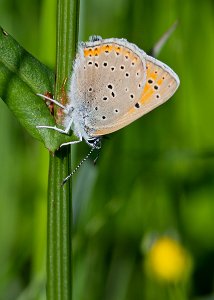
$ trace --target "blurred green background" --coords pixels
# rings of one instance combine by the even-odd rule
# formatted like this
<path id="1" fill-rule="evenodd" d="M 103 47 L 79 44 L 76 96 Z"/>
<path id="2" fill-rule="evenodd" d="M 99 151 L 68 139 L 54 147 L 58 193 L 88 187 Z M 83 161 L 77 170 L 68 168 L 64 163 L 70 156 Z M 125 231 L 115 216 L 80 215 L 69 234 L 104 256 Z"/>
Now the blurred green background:
<path id="1" fill-rule="evenodd" d="M 210 0 L 200 1 L 186 0 L 82 0 L 80 11 L 80 40 L 87 40 L 89 35 L 98 34 L 105 38 L 112 37 L 123 37 L 136 44 L 148 52 L 165 31 L 178 19 L 178 27 L 164 47 L 158 58 L 173 68 L 180 77 L 181 85 L 174 97 L 164 105 L 127 127 L 113 134 L 104 143 L 96 167 L 89 161 L 75 174 L 73 188 L 74 225 L 73 240 L 73 264 L 74 300 L 137 300 L 170 299 L 181 300 L 186 299 L 209 300 L 214 299 L 214 142 L 213 136 L 214 124 L 213 118 L 214 108 L 213 86 L 214 70 L 214 2 Z M 48 153 L 39 142 L 32 139 L 18 123 L 2 100 L 0 107 L 0 299 L 7 300 L 13 299 L 24 300 L 45 299 L 46 206 L 48 159 Z M 54 69 L 55 53 L 55 21 L 56 3 L 52 0 L 0 0 L 0 23 L 20 44 L 44 63 Z M 72 148 L 74 167 L 90 149 L 83 143 Z"/>

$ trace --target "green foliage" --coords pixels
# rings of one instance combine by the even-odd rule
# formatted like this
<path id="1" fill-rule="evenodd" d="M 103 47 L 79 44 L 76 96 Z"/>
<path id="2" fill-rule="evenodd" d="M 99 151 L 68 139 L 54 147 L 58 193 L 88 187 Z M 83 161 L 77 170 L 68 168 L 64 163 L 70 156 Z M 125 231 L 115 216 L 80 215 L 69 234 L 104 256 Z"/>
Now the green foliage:
<path id="1" fill-rule="evenodd" d="M 12 111 L 20 122 L 29 132 L 32 136 L 42 141 L 49 150 L 53 152 L 64 142 L 69 142 L 69 137 L 52 130 L 40 129 L 35 128 L 38 125 L 42 125 L 55 126 L 55 121 L 44 101 L 36 95 L 37 93 L 44 94 L 48 92 L 53 94 L 54 77 L 54 73 L 42 64 L 26 51 L 4 30 L 0 28 L 0 78 L 0 96 Z"/>

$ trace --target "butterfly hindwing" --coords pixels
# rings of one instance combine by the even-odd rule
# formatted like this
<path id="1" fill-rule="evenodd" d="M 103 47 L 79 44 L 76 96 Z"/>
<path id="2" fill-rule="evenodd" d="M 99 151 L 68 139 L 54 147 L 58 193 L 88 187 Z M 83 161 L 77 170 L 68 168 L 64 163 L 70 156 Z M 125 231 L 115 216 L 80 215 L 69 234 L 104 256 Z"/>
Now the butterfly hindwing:
<path id="1" fill-rule="evenodd" d="M 145 56 L 146 63 L 146 80 L 144 88 L 142 94 L 139 98 L 129 110 L 119 119 L 115 120 L 115 123 L 111 124 L 110 126 L 101 128 L 94 133 L 95 136 L 107 134 L 115 131 L 126 126 L 134 121 L 152 110 L 165 102 L 174 94 L 179 85 L 179 79 L 177 75 L 168 66 L 154 58 L 147 55 Z"/>

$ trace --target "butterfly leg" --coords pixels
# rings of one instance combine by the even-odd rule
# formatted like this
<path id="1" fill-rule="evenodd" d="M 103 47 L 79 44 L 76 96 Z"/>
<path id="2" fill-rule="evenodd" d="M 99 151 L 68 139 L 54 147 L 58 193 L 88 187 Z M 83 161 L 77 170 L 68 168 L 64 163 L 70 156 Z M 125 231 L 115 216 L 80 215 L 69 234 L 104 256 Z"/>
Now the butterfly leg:
<path id="1" fill-rule="evenodd" d="M 61 129 L 55 126 L 49 126 L 43 125 L 39 125 L 35 127 L 39 129 L 41 128 L 50 129 L 51 129 L 64 134 L 67 134 L 66 130 Z"/>
<path id="2" fill-rule="evenodd" d="M 51 129 L 64 134 L 68 134 L 68 133 L 70 129 L 73 121 L 72 120 L 72 118 L 68 125 L 64 130 L 59 128 L 55 126 L 48 126 L 42 125 L 36 126 L 36 128 L 40 128 Z M 75 144 L 80 142 L 82 141 L 82 137 L 83 136 L 79 135 L 78 134 L 79 140 L 69 142 L 61 144 L 60 147 L 71 144 Z"/>
<path id="3" fill-rule="evenodd" d="M 79 140 L 67 142 L 68 143 L 63 143 L 59 146 L 62 147 L 68 145 L 76 144 L 77 143 L 82 142 L 82 135 L 81 137 L 80 135 Z"/>
<path id="4" fill-rule="evenodd" d="M 42 94 L 35 94 L 38 96 L 50 101 L 51 102 L 55 104 L 60 107 L 66 111 L 67 111 L 67 108 L 58 101 Z"/>
<path id="5" fill-rule="evenodd" d="M 51 129 L 64 134 L 68 134 L 69 131 L 73 122 L 72 118 L 65 129 L 58 128 L 57 126 L 53 126 L 39 125 L 35 127 L 37 128 L 42 128 Z"/>

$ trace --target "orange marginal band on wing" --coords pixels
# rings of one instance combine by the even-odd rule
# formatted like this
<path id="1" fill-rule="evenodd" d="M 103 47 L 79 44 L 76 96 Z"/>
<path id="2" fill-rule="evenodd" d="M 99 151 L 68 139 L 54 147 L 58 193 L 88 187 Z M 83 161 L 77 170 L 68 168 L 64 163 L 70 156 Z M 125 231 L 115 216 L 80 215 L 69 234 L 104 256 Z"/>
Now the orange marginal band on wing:
<path id="1" fill-rule="evenodd" d="M 102 53 L 106 52 L 106 53 L 114 51 L 119 54 L 123 54 L 134 60 L 132 61 L 136 62 L 137 61 L 137 57 L 128 49 L 123 47 L 124 46 L 120 46 L 112 44 L 104 44 L 106 45 L 92 47 L 88 48 L 86 47 L 84 50 L 84 55 L 85 57 L 92 56 L 97 56 L 101 54 Z"/>
<path id="2" fill-rule="evenodd" d="M 153 93 L 154 95 L 154 91 L 151 85 L 147 82 L 146 82 L 140 101 L 141 104 L 145 103 L 152 95 Z M 156 81 L 158 74 L 154 72 L 151 72 L 149 66 L 149 62 L 147 65 L 147 81 L 148 79 L 148 78 L 153 80 L 154 82 L 155 80 L 158 85 L 162 85 L 160 84 L 164 81 L 161 79 L 160 79 Z"/>
<path id="3" fill-rule="evenodd" d="M 111 45 L 107 45 L 109 44 L 106 45 L 98 46 L 87 48 L 84 49 L 84 56 L 86 57 L 91 56 L 95 56 L 99 55 L 104 52 L 106 51 L 110 52 L 114 50 L 115 50 L 115 46 Z"/>
<path id="4" fill-rule="evenodd" d="M 146 84 L 141 98 L 140 101 L 141 104 L 144 104 L 154 93 L 154 91 L 150 85 Z"/>

